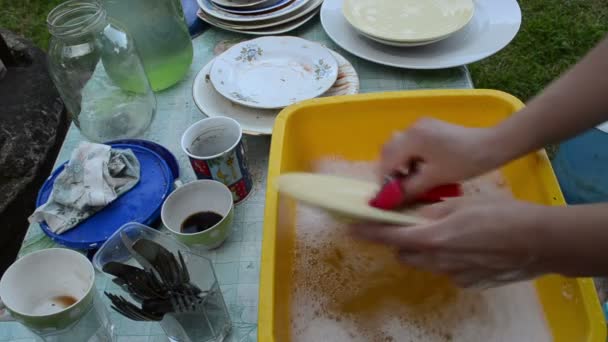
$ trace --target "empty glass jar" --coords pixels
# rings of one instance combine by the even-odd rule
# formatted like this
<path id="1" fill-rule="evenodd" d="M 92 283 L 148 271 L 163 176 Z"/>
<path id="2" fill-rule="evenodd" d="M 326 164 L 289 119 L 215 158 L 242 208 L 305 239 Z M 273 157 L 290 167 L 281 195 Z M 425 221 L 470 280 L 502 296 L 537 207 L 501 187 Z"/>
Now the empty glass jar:
<path id="1" fill-rule="evenodd" d="M 69 0 L 54 8 L 47 17 L 47 24 L 51 37 L 48 54 L 50 74 L 75 124 L 86 138 L 97 142 L 138 136 L 148 128 L 153 119 L 156 109 L 156 100 L 133 41 L 125 29 L 107 19 L 106 12 L 96 0 Z"/>

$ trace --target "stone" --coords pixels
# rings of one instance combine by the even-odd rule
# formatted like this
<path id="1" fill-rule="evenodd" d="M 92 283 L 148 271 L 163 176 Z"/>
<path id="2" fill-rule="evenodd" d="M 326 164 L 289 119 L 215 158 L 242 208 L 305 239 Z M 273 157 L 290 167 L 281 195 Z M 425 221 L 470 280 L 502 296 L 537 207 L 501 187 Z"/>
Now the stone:
<path id="1" fill-rule="evenodd" d="M 6 68 L 2 60 L 0 58 L 0 80 L 5 77 L 6 72 Z"/>
<path id="2" fill-rule="evenodd" d="M 0 29 L 0 34 L 4 39 L 14 59 L 11 63 L 5 63 L 7 68 L 4 78 L 0 79 L 0 217 L 2 238 L 0 240 L 0 276 L 15 258 L 28 226 L 27 218 L 33 211 L 38 190 L 50 173 L 61 144 L 67 130 L 68 122 L 62 101 L 48 73 L 46 54 L 30 42 L 6 30 Z"/>

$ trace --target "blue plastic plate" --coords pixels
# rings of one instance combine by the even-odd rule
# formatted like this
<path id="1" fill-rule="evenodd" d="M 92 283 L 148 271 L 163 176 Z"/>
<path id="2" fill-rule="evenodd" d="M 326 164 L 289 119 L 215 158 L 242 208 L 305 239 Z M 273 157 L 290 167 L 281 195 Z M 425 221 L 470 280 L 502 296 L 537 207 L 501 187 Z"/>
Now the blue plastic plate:
<path id="1" fill-rule="evenodd" d="M 131 149 L 140 162 L 141 169 L 139 182 L 129 191 L 118 198 L 103 209 L 63 234 L 56 234 L 50 231 L 45 221 L 39 225 L 45 234 L 58 243 L 74 249 L 95 249 L 101 246 L 115 231 L 128 222 L 136 222 L 149 225 L 159 217 L 162 204 L 172 190 L 174 179 L 172 172 L 164 159 L 152 150 L 143 146 L 126 144 L 110 144 L 113 148 L 122 149 Z M 38 194 L 36 206 L 38 207 L 47 202 L 56 178 L 64 168 L 66 162 L 53 172 L 43 185 Z"/>

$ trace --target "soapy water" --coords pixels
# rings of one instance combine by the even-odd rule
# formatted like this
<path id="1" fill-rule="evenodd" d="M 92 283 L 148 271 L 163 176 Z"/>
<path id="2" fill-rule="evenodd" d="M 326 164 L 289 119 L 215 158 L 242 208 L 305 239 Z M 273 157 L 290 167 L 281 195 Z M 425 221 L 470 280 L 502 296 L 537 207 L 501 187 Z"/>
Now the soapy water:
<path id="1" fill-rule="evenodd" d="M 347 224 L 321 210 L 299 205 L 297 212 L 294 273 L 291 303 L 291 341 L 377 341 L 381 342 L 412 341 L 534 341 L 552 341 L 534 286 L 531 282 L 523 282 L 484 291 L 460 291 L 446 278 L 421 271 L 399 263 L 395 257 L 395 250 L 353 239 L 349 234 Z M 375 165 L 368 162 L 349 162 L 336 159 L 318 161 L 314 171 L 372 181 L 376 180 Z M 506 184 L 499 173 L 492 173 L 462 185 L 466 195 L 507 193 Z"/>

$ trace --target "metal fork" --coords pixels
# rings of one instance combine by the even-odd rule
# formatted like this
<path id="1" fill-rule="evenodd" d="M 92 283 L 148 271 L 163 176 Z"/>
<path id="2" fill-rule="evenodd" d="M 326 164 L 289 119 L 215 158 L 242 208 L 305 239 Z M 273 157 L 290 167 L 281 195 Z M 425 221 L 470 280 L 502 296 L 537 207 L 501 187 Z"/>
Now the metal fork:
<path id="1" fill-rule="evenodd" d="M 113 281 L 124 288 L 130 293 L 141 298 L 166 298 L 167 289 L 165 287 L 156 277 L 151 271 L 146 271 L 133 266 L 123 264 L 115 262 L 108 262 L 103 267 L 103 271 L 117 277 Z"/>
<path id="2" fill-rule="evenodd" d="M 105 293 L 112 300 L 114 309 L 129 318 L 136 320 L 161 320 L 165 313 L 193 313 L 198 311 L 205 302 L 205 297 L 209 291 L 203 291 L 198 287 L 190 282 L 191 278 L 185 261 L 181 251 L 177 251 L 177 257 L 158 243 L 145 239 L 138 239 L 132 246 L 132 252 L 136 253 L 143 261 L 145 270 L 113 262 L 104 265 L 104 270 L 116 276 L 115 282 L 124 288 L 138 302 L 142 304 L 141 308 L 129 302 L 122 297 Z"/>
<path id="3" fill-rule="evenodd" d="M 143 310 L 131 303 L 127 300 L 121 296 L 114 295 L 105 291 L 104 294 L 111 300 L 112 304 L 112 308 L 128 318 L 137 321 L 158 321 L 162 320 L 163 315 L 159 315 L 152 312 L 147 311 Z"/>
<path id="4" fill-rule="evenodd" d="M 152 298 L 143 300 L 141 308 L 130 302 L 123 297 L 115 295 L 105 292 L 105 294 L 112 302 L 112 308 L 128 318 L 138 321 L 158 321 L 162 320 L 163 316 L 168 313 L 194 313 L 200 310 L 205 300 L 197 296 L 187 295 L 179 293 L 175 293 L 165 299 Z"/>
<path id="5" fill-rule="evenodd" d="M 142 310 L 148 312 L 152 312 L 156 314 L 177 313 L 192 313 L 200 311 L 204 303 L 204 299 L 198 296 L 180 293 L 174 293 L 166 299 L 160 300 L 145 300 L 142 304 Z"/>
<path id="6" fill-rule="evenodd" d="M 165 284 L 171 289 L 176 289 L 190 282 L 190 276 L 182 254 L 178 251 L 179 262 L 174 254 L 159 244 L 153 241 L 145 239 L 140 239 L 133 244 L 133 250 L 141 256 L 145 258 L 148 263 L 155 269 L 164 284 Z"/>

